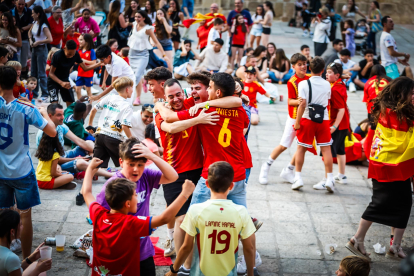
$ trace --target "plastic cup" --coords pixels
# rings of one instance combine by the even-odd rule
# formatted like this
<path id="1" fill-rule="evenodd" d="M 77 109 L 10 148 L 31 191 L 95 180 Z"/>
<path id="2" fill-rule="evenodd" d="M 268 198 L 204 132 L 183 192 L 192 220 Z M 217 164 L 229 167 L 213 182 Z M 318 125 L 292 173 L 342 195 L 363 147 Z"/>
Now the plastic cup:
<path id="1" fill-rule="evenodd" d="M 63 235 L 57 235 L 55 236 L 56 242 L 56 250 L 59 252 L 64 250 L 65 240 L 65 236 Z"/>
<path id="2" fill-rule="evenodd" d="M 47 259 L 51 259 L 52 252 L 52 248 L 48 246 L 44 246 L 39 249 L 41 258 L 39 259 L 43 260 Z"/>

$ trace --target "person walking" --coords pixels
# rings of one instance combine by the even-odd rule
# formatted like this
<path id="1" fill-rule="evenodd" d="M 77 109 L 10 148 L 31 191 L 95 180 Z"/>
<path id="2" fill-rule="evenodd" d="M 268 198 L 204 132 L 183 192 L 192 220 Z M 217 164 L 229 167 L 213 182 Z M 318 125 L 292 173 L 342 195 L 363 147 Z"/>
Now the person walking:
<path id="1" fill-rule="evenodd" d="M 356 14 L 358 14 L 364 18 L 366 18 L 366 17 L 359 9 L 357 5 L 356 7 L 355 0 L 348 0 L 348 4 L 343 5 L 342 10 L 342 19 L 340 23 L 340 27 L 342 36 L 342 40 L 345 41 L 345 34 L 343 33 L 346 29 L 345 28 L 345 22 L 350 19 L 351 20 L 355 23 L 356 23 Z"/>
<path id="2" fill-rule="evenodd" d="M 370 23 L 370 31 L 368 35 L 367 42 L 367 47 L 373 50 L 374 51 L 374 55 L 376 55 L 376 34 L 382 30 L 383 28 L 381 24 L 381 20 L 382 16 L 380 11 L 380 7 L 378 1 L 372 1 L 370 5 L 369 15 L 369 19 L 366 20 Z"/>
<path id="3" fill-rule="evenodd" d="M 49 44 L 49 50 L 54 47 L 60 49 L 62 38 L 63 40 L 64 29 L 62 17 L 62 8 L 59 6 L 54 6 L 52 10 L 52 16 L 49 17 L 48 20 L 53 41 Z"/>
<path id="4" fill-rule="evenodd" d="M 315 57 L 320 56 L 324 53 L 327 48 L 329 41 L 329 36 L 332 22 L 328 16 L 329 12 L 328 8 L 324 7 L 320 9 L 320 15 L 322 16 L 316 16 L 313 20 L 313 24 L 315 24 L 315 30 L 313 39 L 314 43 L 315 51 Z"/>
<path id="5" fill-rule="evenodd" d="M 31 77 L 38 79 L 38 84 L 33 91 L 34 98 L 37 98 L 39 94 L 39 86 L 42 91 L 42 98 L 48 97 L 47 83 L 46 70 L 46 64 L 48 52 L 47 49 L 47 44 L 53 42 L 52 36 L 50 30 L 50 26 L 43 8 L 39 6 L 35 6 L 32 12 L 32 16 L 34 20 L 32 27 L 29 32 L 29 41 L 32 48 L 32 56 L 31 73 Z"/>
<path id="6" fill-rule="evenodd" d="M 152 48 L 152 45 L 148 42 L 150 37 L 154 43 L 161 52 L 164 59 L 166 59 L 166 55 L 160 43 L 154 33 L 154 27 L 152 26 L 152 22 L 145 11 L 139 10 L 135 15 L 135 21 L 132 28 L 132 33 L 128 41 L 128 46 L 130 47 L 129 58 L 130 63 L 131 67 L 134 72 L 135 76 L 135 80 L 136 98 L 133 103 L 135 105 L 141 105 L 140 98 L 142 87 L 142 83 L 141 81 L 145 73 L 145 70 L 148 64 L 149 58 L 149 52 Z"/>
<path id="7" fill-rule="evenodd" d="M 414 86 L 414 81 L 406 77 L 399 77 L 388 84 L 377 97 L 374 103 L 371 115 L 377 125 L 371 149 L 368 172 L 368 178 L 372 178 L 373 192 L 372 199 L 362 216 L 356 233 L 345 246 L 349 250 L 356 255 L 369 259 L 364 246 L 364 241 L 366 234 L 373 222 L 394 227 L 394 239 L 386 254 L 386 258 L 400 260 L 406 257 L 401 245 L 403 235 L 410 216 L 412 204 L 411 181 L 412 172 L 411 168 L 414 164 L 414 157 L 411 146 L 413 137 L 414 121 L 414 98 L 413 94 Z"/>

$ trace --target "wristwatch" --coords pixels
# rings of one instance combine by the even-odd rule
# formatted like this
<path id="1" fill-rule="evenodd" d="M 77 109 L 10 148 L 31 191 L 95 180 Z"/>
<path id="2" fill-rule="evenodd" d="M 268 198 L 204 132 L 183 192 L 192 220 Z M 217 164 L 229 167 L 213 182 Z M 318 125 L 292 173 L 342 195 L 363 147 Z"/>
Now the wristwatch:
<path id="1" fill-rule="evenodd" d="M 180 271 L 179 270 L 175 271 L 173 267 L 173 264 L 171 264 L 170 267 L 170 271 L 175 274 L 176 274 Z"/>

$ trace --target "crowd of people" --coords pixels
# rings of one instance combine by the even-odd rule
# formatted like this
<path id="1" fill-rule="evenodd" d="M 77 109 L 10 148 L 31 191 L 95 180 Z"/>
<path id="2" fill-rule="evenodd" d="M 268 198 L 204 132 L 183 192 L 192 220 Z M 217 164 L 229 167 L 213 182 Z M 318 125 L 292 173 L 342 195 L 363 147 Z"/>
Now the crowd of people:
<path id="1" fill-rule="evenodd" d="M 296 18 L 303 17 L 305 34 L 315 24 L 314 40 L 315 56 L 311 57 L 309 45 L 303 45 L 290 58 L 270 40 L 274 9 L 270 0 L 259 6 L 253 15 L 243 7 L 243 0 L 235 0 L 235 6 L 226 19 L 215 2 L 203 19 L 193 19 L 193 4 L 191 0 L 162 2 L 157 10 L 154 1 L 150 0 L 141 9 L 139 2 L 132 0 L 129 7 L 117 0 L 111 2 L 108 17 L 108 43 L 98 46 L 101 28 L 91 16 L 96 12 L 92 3 L 82 0 L 74 6 L 71 0 L 53 1 L 19 1 L 1 3 L 0 98 L 1 163 L 0 169 L 0 275 L 40 275 L 52 267 L 52 259 L 40 259 L 42 244 L 33 252 L 32 208 L 41 204 L 39 189 L 74 189 L 79 185 L 73 180 L 82 180 L 82 187 L 74 200 L 79 207 L 86 203 L 93 226 L 92 275 L 155 275 L 154 248 L 149 237 L 155 228 L 167 224 L 167 239 L 164 256 L 177 256 L 167 275 L 259 275 L 258 268 L 262 261 L 256 246 L 256 233 L 264 222 L 249 215 L 246 198 L 246 188 L 253 163 L 247 141 L 251 126 L 260 123 L 257 92 L 274 103 L 275 99 L 265 85 L 268 81 L 288 85 L 288 116 L 280 142 L 260 168 L 259 183 L 266 186 L 271 165 L 297 139 L 296 153 L 279 175 L 298 191 L 304 186 L 301 172 L 307 150 L 317 155 L 316 146 L 320 147 L 325 173 L 313 188 L 334 194 L 337 183 L 345 184 L 349 181 L 345 173 L 347 163 L 369 161 L 368 176 L 373 182 L 373 199 L 363 214 L 357 232 L 345 246 L 355 255 L 343 258 L 336 275 L 369 275 L 370 258 L 364 247 L 365 235 L 373 222 L 391 226 L 391 238 L 386 257 L 400 260 L 406 257 L 401 244 L 411 211 L 412 201 L 414 102 L 414 82 L 408 64 L 411 55 L 399 52 L 391 33 L 395 24 L 389 16 L 382 17 L 376 0 L 371 6 L 371 26 L 381 23 L 381 64 L 375 57 L 375 34 L 367 33 L 373 47 L 365 49 L 363 60 L 358 63 L 352 61 L 356 49 L 352 39 L 355 13 L 363 15 L 352 0 L 341 9 L 346 19 L 340 23 L 344 39 L 332 39 L 333 49 L 327 49 L 334 13 L 334 1 L 327 1 L 310 25 L 311 12 L 307 12 L 307 0 L 297 1 Z M 348 91 L 356 92 L 355 86 L 363 88 L 368 117 L 352 131 L 347 103 Z M 150 217 L 150 198 L 152 191 L 163 187 L 166 209 L 159 215 Z M 194 22 L 201 24 L 197 29 L 198 42 L 195 51 L 186 31 L 181 37 L 180 28 Z M 29 150 L 29 124 L 37 128 L 35 157 L 40 161 L 34 169 Z M 108 179 L 96 198 L 92 193 L 92 184 L 100 175 Z M 140 94 L 148 90 L 153 95 L 153 103 L 141 104 Z M 242 259 L 237 263 L 240 240 L 243 248 Z M 93 84 L 99 84 L 103 92 L 93 93 Z M 398 62 L 406 66 L 401 77 L 397 66 Z M 338 163 L 338 175 L 333 174 L 333 162 Z M 225 46 L 224 31 L 229 33 L 229 43 Z M 182 82 L 187 82 L 191 89 L 182 89 Z M 22 251 L 22 262 L 14 252 Z M 133 105 L 142 106 L 134 112 Z"/>

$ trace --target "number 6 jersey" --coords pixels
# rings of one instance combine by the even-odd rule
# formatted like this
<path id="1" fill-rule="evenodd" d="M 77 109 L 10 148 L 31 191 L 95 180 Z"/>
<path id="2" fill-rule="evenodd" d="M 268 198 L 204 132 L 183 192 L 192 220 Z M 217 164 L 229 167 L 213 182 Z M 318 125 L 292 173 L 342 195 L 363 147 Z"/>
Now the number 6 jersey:
<path id="1" fill-rule="evenodd" d="M 194 256 L 196 261 L 192 263 L 191 271 L 190 275 L 194 275 L 199 276 L 204 275 L 208 276 L 212 275 L 216 276 L 237 275 L 236 265 L 238 256 L 238 249 L 239 237 L 244 240 L 252 235 L 256 230 L 249 214 L 244 206 L 234 204 L 231 200 L 219 199 L 209 200 L 203 203 L 191 205 L 186 215 L 181 227 L 188 235 L 195 237 L 195 242 L 196 250 L 194 250 Z"/>

